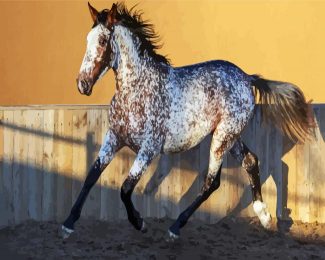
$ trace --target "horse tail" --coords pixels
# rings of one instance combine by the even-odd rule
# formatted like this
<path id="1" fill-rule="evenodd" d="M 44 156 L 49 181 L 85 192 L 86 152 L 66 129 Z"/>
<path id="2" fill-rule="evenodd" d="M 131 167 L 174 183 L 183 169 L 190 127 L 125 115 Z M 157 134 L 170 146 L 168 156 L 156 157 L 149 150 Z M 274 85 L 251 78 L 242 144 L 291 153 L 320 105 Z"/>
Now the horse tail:
<path id="1" fill-rule="evenodd" d="M 313 118 L 312 109 L 310 103 L 312 102 L 307 102 L 303 93 L 298 87 L 290 83 L 283 82 L 264 79 L 258 75 L 251 75 L 251 84 L 256 87 L 254 88 L 256 102 L 260 102 L 261 106 L 262 120 L 265 122 L 272 122 L 287 136 L 294 142 L 298 141 L 305 142 L 306 140 L 311 138 L 315 124 Z"/>

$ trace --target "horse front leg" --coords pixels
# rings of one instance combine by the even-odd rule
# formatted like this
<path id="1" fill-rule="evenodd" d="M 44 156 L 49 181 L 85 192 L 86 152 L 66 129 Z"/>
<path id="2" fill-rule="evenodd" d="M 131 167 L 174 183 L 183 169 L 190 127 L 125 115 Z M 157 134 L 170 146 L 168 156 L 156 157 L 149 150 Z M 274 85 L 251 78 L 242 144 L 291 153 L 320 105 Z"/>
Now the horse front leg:
<path id="1" fill-rule="evenodd" d="M 135 208 L 131 199 L 132 193 L 136 185 L 147 168 L 152 161 L 159 153 L 159 149 L 153 150 L 151 146 L 149 151 L 148 146 L 141 148 L 137 155 L 135 160 L 127 177 L 123 183 L 121 189 L 121 198 L 125 206 L 127 213 L 129 222 L 138 230 L 140 230 L 145 233 L 147 230 L 145 226 L 145 223 L 139 212 Z"/>
<path id="2" fill-rule="evenodd" d="M 110 130 L 107 131 L 104 141 L 101 147 L 97 158 L 92 166 L 89 171 L 82 188 L 77 199 L 74 204 L 68 217 L 64 222 L 61 228 L 63 238 L 67 238 L 74 230 L 74 226 L 75 222 L 79 219 L 81 214 L 82 208 L 89 193 L 91 189 L 97 181 L 104 170 L 111 161 L 116 153 L 122 146 L 116 135 Z"/>

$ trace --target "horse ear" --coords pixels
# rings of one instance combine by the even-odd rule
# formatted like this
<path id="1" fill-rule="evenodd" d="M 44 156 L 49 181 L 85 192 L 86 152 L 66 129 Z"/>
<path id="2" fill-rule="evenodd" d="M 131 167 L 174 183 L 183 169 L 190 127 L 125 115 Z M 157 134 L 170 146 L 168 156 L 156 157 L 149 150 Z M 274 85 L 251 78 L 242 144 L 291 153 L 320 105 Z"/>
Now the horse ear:
<path id="1" fill-rule="evenodd" d="M 117 22 L 116 16 L 117 18 L 117 5 L 114 3 L 112 6 L 112 7 L 109 12 L 107 18 L 106 25 L 109 29 L 110 28 Z"/>
<path id="2" fill-rule="evenodd" d="M 98 12 L 95 8 L 91 6 L 89 2 L 88 3 L 88 7 L 92 18 L 93 22 L 96 22 L 97 17 L 98 13 Z"/>

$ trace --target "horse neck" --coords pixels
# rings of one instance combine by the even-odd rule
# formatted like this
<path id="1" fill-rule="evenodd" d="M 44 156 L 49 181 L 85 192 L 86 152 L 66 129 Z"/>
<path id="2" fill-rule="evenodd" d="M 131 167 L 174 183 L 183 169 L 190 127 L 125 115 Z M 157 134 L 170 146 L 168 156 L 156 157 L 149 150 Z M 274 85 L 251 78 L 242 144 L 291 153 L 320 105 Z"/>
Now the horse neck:
<path id="1" fill-rule="evenodd" d="M 138 38 L 132 34 L 130 30 L 123 26 L 120 25 L 115 27 L 114 37 L 118 55 L 117 60 L 117 66 L 114 70 L 116 77 L 117 82 L 117 86 L 119 90 L 125 90 L 131 88 L 141 87 L 141 84 L 137 84 L 143 79 L 148 76 L 150 70 L 153 75 L 156 70 L 158 71 L 159 64 L 149 57 L 146 51 L 142 54 L 140 54 L 140 42 Z"/>

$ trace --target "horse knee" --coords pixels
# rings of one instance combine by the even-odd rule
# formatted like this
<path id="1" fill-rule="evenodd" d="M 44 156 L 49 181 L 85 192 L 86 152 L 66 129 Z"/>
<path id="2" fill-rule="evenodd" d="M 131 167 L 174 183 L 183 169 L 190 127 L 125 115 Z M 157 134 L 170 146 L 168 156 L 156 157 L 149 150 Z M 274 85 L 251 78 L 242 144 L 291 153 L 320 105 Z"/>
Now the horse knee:
<path id="1" fill-rule="evenodd" d="M 207 176 L 204 186 L 203 185 L 201 193 L 202 195 L 202 199 L 205 200 L 209 197 L 212 192 L 216 190 L 220 187 L 220 174 L 218 174 L 214 177 L 210 176 Z"/>
<path id="2" fill-rule="evenodd" d="M 254 154 L 251 152 L 250 152 L 246 154 L 242 162 L 242 166 L 247 172 L 252 173 L 258 171 L 258 157 Z"/>

